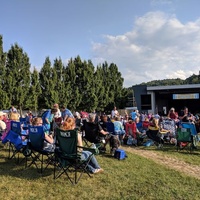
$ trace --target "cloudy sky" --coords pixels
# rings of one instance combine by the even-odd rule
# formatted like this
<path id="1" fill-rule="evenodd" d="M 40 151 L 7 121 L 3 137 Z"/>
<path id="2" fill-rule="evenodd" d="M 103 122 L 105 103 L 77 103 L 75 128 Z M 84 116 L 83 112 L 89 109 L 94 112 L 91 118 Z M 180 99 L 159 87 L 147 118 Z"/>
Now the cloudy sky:
<path id="1" fill-rule="evenodd" d="M 3 37 L 3 45 L 4 51 L 8 51 L 13 44 L 17 43 L 29 55 L 31 66 L 35 66 L 39 70 L 42 66 L 47 56 L 49 56 L 53 64 L 54 59 L 60 57 L 66 65 L 70 58 L 74 58 L 78 55 L 84 60 L 91 60 L 95 66 L 99 65 L 105 62 L 116 64 L 124 79 L 124 87 L 129 87 L 136 84 L 153 80 L 157 80 L 171 78 L 180 78 L 184 79 L 193 74 L 198 74 L 200 69 L 200 0 L 55 0 L 1 0 L 0 13 L 0 33 Z"/>

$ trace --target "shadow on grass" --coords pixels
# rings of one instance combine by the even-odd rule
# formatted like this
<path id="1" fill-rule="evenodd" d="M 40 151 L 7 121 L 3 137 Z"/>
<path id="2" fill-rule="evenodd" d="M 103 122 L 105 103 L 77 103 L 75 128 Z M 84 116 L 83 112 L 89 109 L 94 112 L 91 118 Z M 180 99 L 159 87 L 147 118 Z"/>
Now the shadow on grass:
<path id="1" fill-rule="evenodd" d="M 25 166 L 26 162 L 22 154 L 20 152 L 20 156 L 18 161 L 18 155 L 15 157 L 11 159 L 8 159 L 8 151 L 4 149 L 3 151 L 1 148 L 0 163 L 0 175 L 3 176 L 8 176 L 26 179 L 28 180 L 32 180 L 39 179 L 42 177 L 51 176 L 53 177 L 53 166 L 51 165 L 47 166 L 49 167 L 45 169 L 43 173 L 40 173 L 35 166 L 36 165 L 31 165 L 31 166 L 26 168 Z M 31 162 L 31 159 L 29 157 L 27 165 Z M 44 162 L 44 168 L 46 165 L 44 160 Z M 38 161 L 38 166 L 40 166 L 40 164 Z"/>

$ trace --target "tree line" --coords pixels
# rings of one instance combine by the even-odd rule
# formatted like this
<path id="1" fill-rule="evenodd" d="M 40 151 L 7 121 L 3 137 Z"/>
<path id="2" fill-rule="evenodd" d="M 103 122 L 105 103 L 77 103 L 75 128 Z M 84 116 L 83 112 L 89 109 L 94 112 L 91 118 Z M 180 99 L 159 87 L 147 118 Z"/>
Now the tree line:
<path id="1" fill-rule="evenodd" d="M 146 82 L 144 82 L 139 85 L 155 86 L 160 86 L 175 85 L 193 84 L 200 84 L 200 75 L 196 75 L 194 74 L 184 80 L 179 78 L 173 79 L 167 79 L 159 80 L 155 80 L 148 82 L 144 83 Z"/>
<path id="2" fill-rule="evenodd" d="M 16 106 L 19 110 L 28 109 L 36 110 L 51 108 L 54 103 L 57 103 L 65 106 L 73 111 L 79 111 L 84 110 L 90 112 L 94 110 L 99 111 L 110 111 L 115 105 L 119 108 L 124 108 L 127 103 L 127 97 L 131 95 L 132 97 L 132 92 L 131 88 L 124 88 L 123 85 L 124 80 L 118 69 L 117 65 L 113 63 L 109 64 L 105 61 L 105 62 L 95 67 L 91 61 L 81 60 L 80 56 L 70 59 L 67 65 L 64 65 L 61 58 L 56 58 L 52 64 L 50 58 L 46 57 L 42 67 L 38 71 L 35 66 L 31 72 L 31 66 L 28 55 L 17 43 L 11 46 L 7 53 L 3 51 L 3 38 L 0 34 L 0 94 L 0 109 L 7 109 L 12 105 Z"/>

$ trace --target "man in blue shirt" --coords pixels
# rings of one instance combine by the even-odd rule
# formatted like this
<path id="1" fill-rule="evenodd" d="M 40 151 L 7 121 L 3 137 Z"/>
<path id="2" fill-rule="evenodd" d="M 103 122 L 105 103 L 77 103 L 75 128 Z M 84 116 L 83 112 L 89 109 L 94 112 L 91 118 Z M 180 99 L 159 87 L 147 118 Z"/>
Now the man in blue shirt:
<path id="1" fill-rule="evenodd" d="M 49 132 L 50 130 L 50 125 L 52 120 L 51 109 L 49 109 L 45 111 L 42 115 L 43 125 L 45 129 L 45 130 Z"/>
<path id="2" fill-rule="evenodd" d="M 64 107 L 66 106 L 61 106 L 61 115 L 64 122 L 68 117 L 73 117 L 74 119 L 74 116 L 70 110 L 66 108 Z"/>
<path id="3" fill-rule="evenodd" d="M 133 110 L 131 113 L 131 117 L 133 121 L 134 119 L 134 122 L 137 116 L 136 111 L 137 110 Z"/>

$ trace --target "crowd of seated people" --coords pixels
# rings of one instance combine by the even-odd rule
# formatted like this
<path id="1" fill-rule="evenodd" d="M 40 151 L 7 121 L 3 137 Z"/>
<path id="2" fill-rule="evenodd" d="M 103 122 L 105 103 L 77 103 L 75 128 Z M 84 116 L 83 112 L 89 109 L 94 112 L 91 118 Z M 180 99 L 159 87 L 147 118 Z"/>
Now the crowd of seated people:
<path id="1" fill-rule="evenodd" d="M 29 121 L 29 125 L 38 126 L 43 126 L 45 134 L 44 147 L 46 149 L 52 151 L 55 149 L 55 140 L 54 133 L 56 128 L 67 130 L 77 128 L 79 131 L 78 137 L 79 145 L 82 145 L 82 141 L 83 137 L 91 143 L 97 144 L 101 143 L 101 150 L 105 152 L 108 145 L 109 146 L 111 155 L 113 156 L 116 150 L 122 145 L 126 144 L 135 146 L 142 145 L 146 138 L 151 139 L 155 141 L 157 145 L 163 144 L 164 140 L 163 136 L 171 131 L 162 128 L 161 124 L 163 117 L 157 114 L 153 115 L 152 113 L 139 113 L 139 111 L 135 110 L 129 114 L 124 112 L 124 116 L 121 116 L 115 106 L 110 116 L 104 114 L 99 117 L 95 112 L 89 114 L 83 118 L 79 112 L 74 112 L 74 114 L 68 109 L 62 105 L 60 109 L 58 104 L 54 104 L 51 109 L 48 109 L 42 117 L 31 117 L 31 120 Z M 170 109 L 166 118 L 176 121 L 176 126 L 179 127 L 182 122 L 194 122 L 198 130 L 200 130 L 200 120 L 195 122 L 195 117 L 187 110 L 189 109 L 185 107 L 180 113 L 176 112 L 174 107 Z M 99 165 L 95 157 L 91 161 L 90 173 L 97 173 L 103 171 Z M 6 120 L 7 122 L 6 113 L 0 112 L 0 131 L 2 132 L 6 130 Z M 19 121 L 20 114 L 15 111 L 9 114 L 9 120 L 15 120 Z M 154 130 L 158 131 L 162 135 L 151 135 L 149 130 Z M 83 159 L 87 157 L 90 153 L 86 151 L 81 151 Z M 113 131 L 108 130 L 109 123 L 113 124 Z"/>

